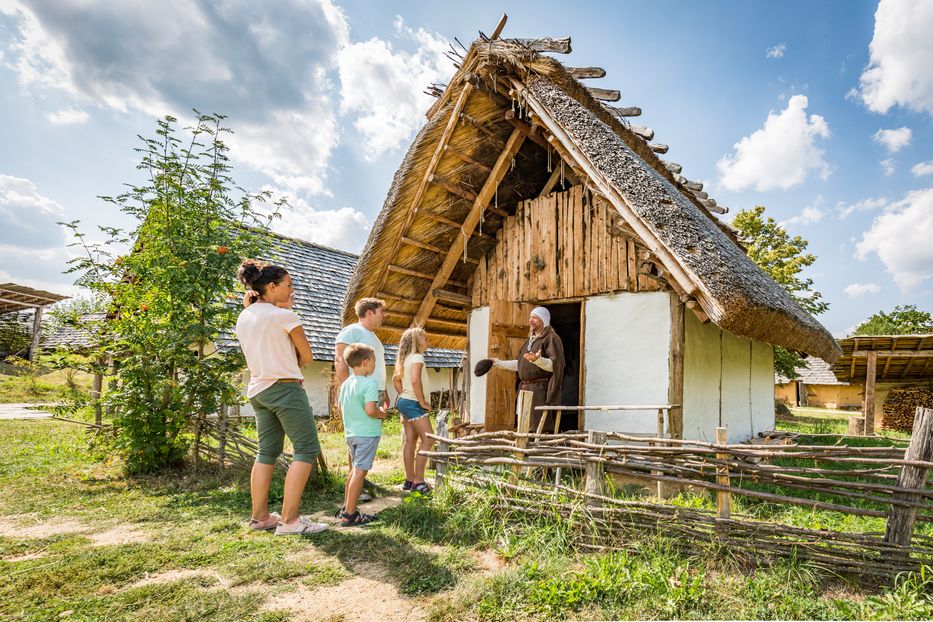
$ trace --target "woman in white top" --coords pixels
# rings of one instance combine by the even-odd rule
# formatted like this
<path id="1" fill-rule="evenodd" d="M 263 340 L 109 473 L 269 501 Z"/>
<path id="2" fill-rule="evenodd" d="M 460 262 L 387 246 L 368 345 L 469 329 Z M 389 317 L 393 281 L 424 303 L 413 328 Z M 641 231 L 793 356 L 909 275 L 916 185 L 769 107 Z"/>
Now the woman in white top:
<path id="1" fill-rule="evenodd" d="M 430 394 L 429 382 L 423 354 L 427 349 L 427 339 L 425 331 L 419 327 L 406 329 L 401 338 L 393 378 L 393 383 L 399 395 L 397 407 L 401 414 L 405 433 L 405 439 L 402 452 L 406 478 L 403 489 L 428 494 L 432 489 L 423 479 L 428 457 L 417 454 L 418 450 L 430 452 L 435 442 L 426 435 L 433 432 L 428 414 L 431 408 L 428 398 Z M 416 444 L 420 439 L 420 446 L 416 448 Z"/>
<path id="2" fill-rule="evenodd" d="M 299 317 L 291 309 L 294 303 L 294 290 L 290 276 L 284 268 L 247 258 L 238 270 L 238 277 L 248 290 L 244 298 L 244 308 L 237 320 L 236 335 L 250 372 L 247 396 L 254 410 L 258 436 L 258 454 L 251 473 L 252 516 L 249 525 L 254 530 L 275 530 L 276 535 L 303 534 L 321 531 L 327 526 L 299 515 L 300 501 L 311 470 L 321 450 L 312 411 L 302 384 L 303 376 L 300 368 L 312 362 L 312 352 Z M 294 448 L 294 459 L 286 474 L 281 515 L 268 512 L 268 498 L 275 462 L 283 450 L 285 435 L 291 440 Z"/>

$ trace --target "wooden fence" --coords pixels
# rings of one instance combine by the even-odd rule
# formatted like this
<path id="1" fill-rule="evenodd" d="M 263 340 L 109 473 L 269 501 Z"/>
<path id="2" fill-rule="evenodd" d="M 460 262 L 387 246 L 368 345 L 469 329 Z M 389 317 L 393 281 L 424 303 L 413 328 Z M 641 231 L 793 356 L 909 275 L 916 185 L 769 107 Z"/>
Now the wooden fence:
<path id="1" fill-rule="evenodd" d="M 500 493 L 498 503 L 501 510 L 537 514 L 584 514 L 594 527 L 581 534 L 580 546 L 595 549 L 626 548 L 634 535 L 653 531 L 671 537 L 675 545 L 690 548 L 726 545 L 734 554 L 762 558 L 796 557 L 836 571 L 889 577 L 933 562 L 933 528 L 914 529 L 917 523 L 933 523 L 933 489 L 927 486 L 927 474 L 933 466 L 933 410 L 919 408 L 909 446 L 847 446 L 845 437 L 836 437 L 833 444 L 820 435 L 820 445 L 772 445 L 725 444 L 725 430 L 721 428 L 717 443 L 633 436 L 608 432 L 552 434 L 493 432 L 448 439 L 445 425 L 438 423 L 437 449 L 428 453 L 437 463 L 438 487 L 452 480 L 464 485 L 493 487 Z M 662 483 L 670 489 L 716 493 L 716 509 L 696 509 L 653 497 L 618 498 L 609 491 L 612 477 Z M 764 518 L 794 505 L 820 512 L 864 517 L 861 532 L 798 526 Z M 732 501 L 741 499 L 745 513 L 737 513 Z"/>

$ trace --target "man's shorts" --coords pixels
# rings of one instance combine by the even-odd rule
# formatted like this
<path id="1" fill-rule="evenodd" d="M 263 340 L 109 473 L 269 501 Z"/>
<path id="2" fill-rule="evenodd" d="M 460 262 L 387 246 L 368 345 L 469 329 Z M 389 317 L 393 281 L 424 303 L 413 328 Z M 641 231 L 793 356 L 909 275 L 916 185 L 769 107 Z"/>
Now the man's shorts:
<path id="1" fill-rule="evenodd" d="M 354 468 L 365 471 L 369 471 L 372 467 L 381 437 L 368 437 L 357 436 L 345 438 L 349 449 L 351 463 Z"/>

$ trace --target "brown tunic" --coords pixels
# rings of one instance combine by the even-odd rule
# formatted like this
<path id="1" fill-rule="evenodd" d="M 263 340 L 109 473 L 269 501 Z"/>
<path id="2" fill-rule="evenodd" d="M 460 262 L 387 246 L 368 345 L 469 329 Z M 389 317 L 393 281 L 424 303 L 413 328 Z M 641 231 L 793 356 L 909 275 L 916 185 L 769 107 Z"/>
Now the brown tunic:
<path id="1" fill-rule="evenodd" d="M 519 385 L 519 389 L 533 391 L 533 399 L 532 408 L 543 405 L 560 405 L 561 387 L 564 370 L 564 354 L 561 339 L 550 326 L 546 326 L 529 349 L 530 338 L 522 346 L 518 355 L 517 362 Z M 528 352 L 534 353 L 539 351 L 542 357 L 552 360 L 552 371 L 549 372 L 526 360 L 523 355 Z M 542 412 L 533 410 L 531 418 L 531 431 L 536 430 L 542 416 Z"/>

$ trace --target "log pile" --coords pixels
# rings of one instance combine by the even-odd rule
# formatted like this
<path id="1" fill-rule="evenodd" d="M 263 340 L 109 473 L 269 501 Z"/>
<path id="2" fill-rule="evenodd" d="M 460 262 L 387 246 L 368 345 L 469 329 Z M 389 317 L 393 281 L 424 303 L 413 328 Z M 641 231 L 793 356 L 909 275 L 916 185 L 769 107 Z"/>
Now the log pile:
<path id="1" fill-rule="evenodd" d="M 904 432 L 911 432 L 913 426 L 915 412 L 918 407 L 933 408 L 933 391 L 930 387 L 918 386 L 891 388 L 885 400 L 883 408 L 882 428 Z"/>

